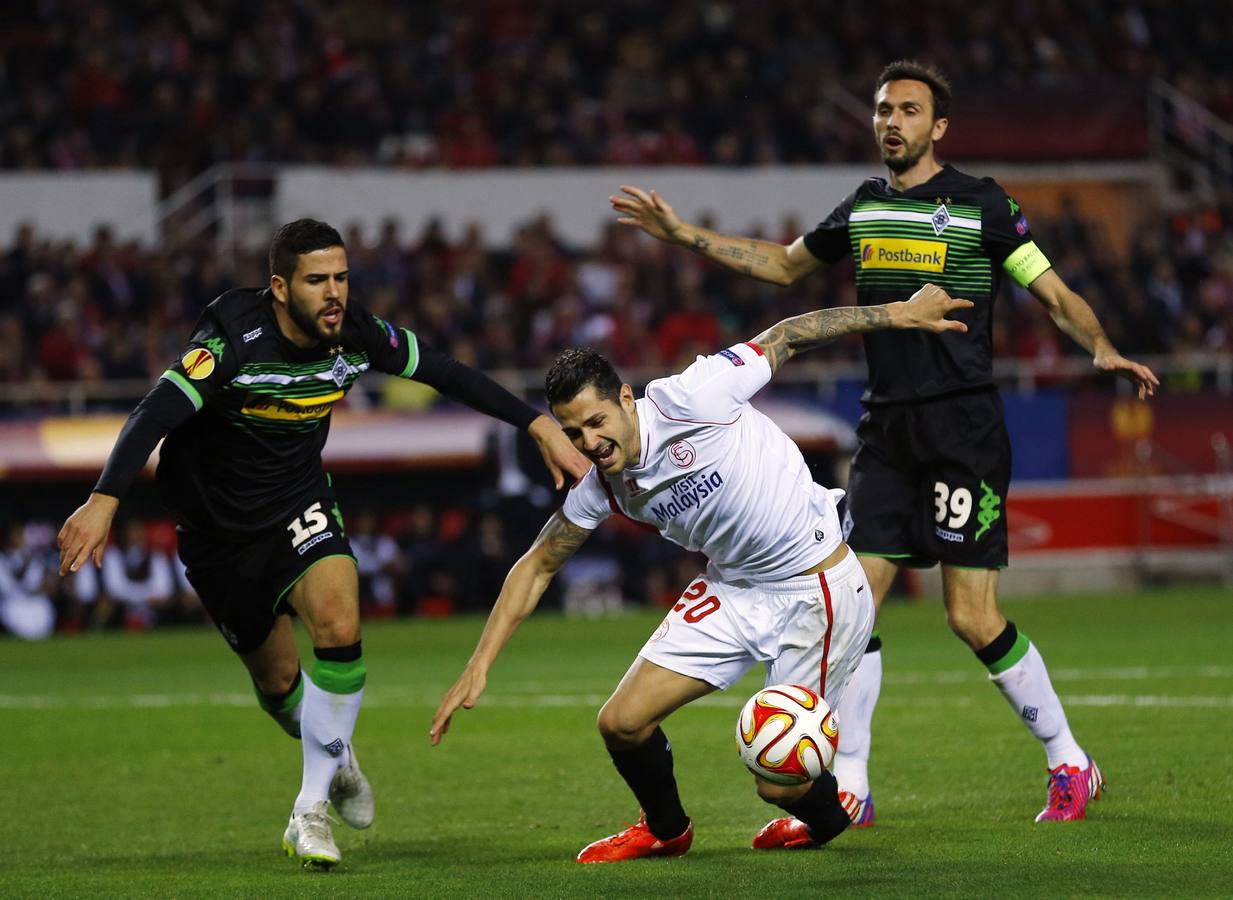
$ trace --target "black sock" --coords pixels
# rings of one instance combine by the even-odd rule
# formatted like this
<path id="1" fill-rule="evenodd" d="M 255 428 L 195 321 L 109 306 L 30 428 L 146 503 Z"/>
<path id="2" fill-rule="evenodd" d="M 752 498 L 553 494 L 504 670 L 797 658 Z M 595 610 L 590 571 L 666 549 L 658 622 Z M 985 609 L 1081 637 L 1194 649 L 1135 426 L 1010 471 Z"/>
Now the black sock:
<path id="1" fill-rule="evenodd" d="M 649 739 L 642 744 L 631 749 L 609 751 L 616 769 L 626 782 L 639 802 L 645 815 L 648 828 L 660 840 L 670 840 L 683 834 L 690 823 L 681 804 L 673 772 L 673 761 L 670 744 L 662 728 L 657 727 Z"/>
<path id="2" fill-rule="evenodd" d="M 804 822 L 809 830 L 811 837 L 820 844 L 825 844 L 837 836 L 849 826 L 851 821 L 847 813 L 839 803 L 837 781 L 829 771 L 824 771 L 820 777 L 814 781 L 809 791 L 800 798 L 780 805 L 782 809 Z"/>

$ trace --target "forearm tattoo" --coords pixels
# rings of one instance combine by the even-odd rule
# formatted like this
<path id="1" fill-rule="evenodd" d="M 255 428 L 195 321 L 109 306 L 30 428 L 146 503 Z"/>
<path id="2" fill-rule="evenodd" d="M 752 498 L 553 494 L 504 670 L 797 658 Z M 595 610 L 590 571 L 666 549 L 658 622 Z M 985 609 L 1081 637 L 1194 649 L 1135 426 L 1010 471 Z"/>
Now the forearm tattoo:
<path id="1" fill-rule="evenodd" d="M 723 261 L 729 261 L 733 268 L 739 268 L 745 275 L 752 275 L 755 266 L 764 266 L 770 263 L 770 255 L 759 248 L 759 241 L 749 241 L 747 248 L 735 245 L 722 245 L 714 250 L 714 256 Z"/>
<path id="2" fill-rule="evenodd" d="M 832 308 L 815 311 L 781 321 L 758 336 L 753 341 L 763 350 L 774 372 L 795 353 L 814 348 L 845 334 L 876 330 L 890 327 L 891 321 L 889 312 L 885 306 L 857 307 Z"/>
<path id="3" fill-rule="evenodd" d="M 591 531 L 573 524 L 558 510 L 549 519 L 536 539 L 536 544 L 541 548 L 554 570 L 564 564 L 590 536 Z"/>

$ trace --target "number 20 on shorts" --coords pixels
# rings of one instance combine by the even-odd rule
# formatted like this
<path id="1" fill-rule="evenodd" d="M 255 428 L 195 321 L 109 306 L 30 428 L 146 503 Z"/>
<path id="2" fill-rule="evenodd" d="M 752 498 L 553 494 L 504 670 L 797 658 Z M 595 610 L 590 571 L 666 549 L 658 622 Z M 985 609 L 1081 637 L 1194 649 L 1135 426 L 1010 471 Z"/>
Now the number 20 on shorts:
<path id="1" fill-rule="evenodd" d="M 699 580 L 692 585 L 682 594 L 680 599 L 672 609 L 677 612 L 682 612 L 682 617 L 686 623 L 694 624 L 716 611 L 720 608 L 720 600 L 714 595 L 706 596 L 702 599 L 707 592 L 707 586 L 704 580 Z"/>

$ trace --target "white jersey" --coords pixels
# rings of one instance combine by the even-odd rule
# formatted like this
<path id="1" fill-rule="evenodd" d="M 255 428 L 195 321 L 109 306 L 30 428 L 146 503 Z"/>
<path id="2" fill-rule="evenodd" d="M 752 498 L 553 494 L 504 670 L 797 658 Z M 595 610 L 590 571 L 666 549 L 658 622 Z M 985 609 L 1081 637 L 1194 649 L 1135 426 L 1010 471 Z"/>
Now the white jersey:
<path id="1" fill-rule="evenodd" d="M 749 399 L 771 379 L 771 365 L 754 344 L 739 344 L 711 356 L 701 357 L 680 374 L 651 382 L 636 404 L 641 440 L 640 465 L 608 477 L 595 468 L 569 492 L 563 507 L 564 515 L 577 526 L 593 530 L 615 512 L 658 530 L 664 537 L 689 550 L 702 552 L 709 559 L 709 577 L 734 585 L 778 581 L 809 570 L 830 555 L 842 541 L 835 503 L 842 493 L 814 484 L 799 448 L 778 426 L 749 403 Z"/>

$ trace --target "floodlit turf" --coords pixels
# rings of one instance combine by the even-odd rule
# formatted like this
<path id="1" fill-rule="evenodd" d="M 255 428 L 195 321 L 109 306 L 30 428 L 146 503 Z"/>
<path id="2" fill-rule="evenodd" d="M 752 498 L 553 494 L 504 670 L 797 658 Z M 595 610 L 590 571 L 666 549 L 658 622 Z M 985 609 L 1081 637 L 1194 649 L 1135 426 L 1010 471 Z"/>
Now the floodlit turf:
<path id="1" fill-rule="evenodd" d="M 431 711 L 468 656 L 480 619 L 370 624 L 364 638 L 370 681 L 355 743 L 377 793 L 377 821 L 366 833 L 335 827 L 344 863 L 330 874 L 303 872 L 280 853 L 280 837 L 298 785 L 299 748 L 257 709 L 242 669 L 213 632 L 69 638 L 36 645 L 0 642 L 0 710 L 5 750 L 0 769 L 0 896 L 485 897 L 1175 896 L 1229 896 L 1233 891 L 1233 781 L 1228 760 L 1233 728 L 1233 670 L 1226 649 L 1233 632 L 1233 595 L 1206 588 L 1147 592 L 1128 597 L 1054 598 L 1006 603 L 1007 611 L 1041 648 L 1078 737 L 1102 765 L 1111 786 L 1086 823 L 1044 826 L 1031 822 L 1045 799 L 1044 757 L 964 648 L 947 632 L 939 603 L 887 606 L 882 621 L 886 678 L 875 726 L 873 776 L 879 825 L 868 832 L 849 831 L 824 851 L 763 853 L 748 849 L 751 836 L 772 816 L 737 760 L 732 733 L 737 710 L 759 679 L 685 709 L 669 720 L 682 796 L 697 828 L 693 850 L 683 858 L 583 867 L 572 862 L 578 849 L 636 816 L 636 806 L 612 768 L 594 729 L 594 713 L 656 622 L 652 614 L 583 622 L 546 614 L 529 619 L 499 662 L 480 708 L 460 714 L 441 748 L 429 749 L 426 736 Z"/>

